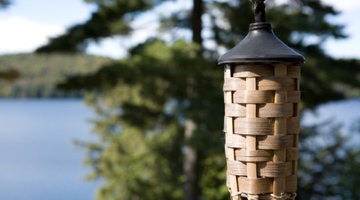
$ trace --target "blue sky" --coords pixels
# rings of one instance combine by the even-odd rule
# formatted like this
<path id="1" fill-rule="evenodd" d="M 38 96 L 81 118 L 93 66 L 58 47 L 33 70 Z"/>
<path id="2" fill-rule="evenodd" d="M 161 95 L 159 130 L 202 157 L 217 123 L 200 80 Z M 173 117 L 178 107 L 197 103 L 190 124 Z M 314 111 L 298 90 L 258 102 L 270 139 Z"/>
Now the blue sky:
<path id="1" fill-rule="evenodd" d="M 9 8 L 0 12 L 0 54 L 16 53 L 21 52 L 31 52 L 37 47 L 46 43 L 49 37 L 58 35 L 64 32 L 66 28 L 72 25 L 86 20 L 94 9 L 94 7 L 85 3 L 81 0 L 64 0 L 60 1 L 38 0 L 14 0 L 13 5 Z M 325 45 L 328 52 L 332 55 L 338 57 L 355 57 L 360 58 L 360 51 L 356 48 L 360 42 L 360 35 L 355 33 L 360 33 L 360 23 L 357 22 L 360 17 L 360 1 L 356 0 L 349 0 L 345 1 L 335 0 L 326 0 L 324 1 L 334 6 L 343 13 L 333 20 L 343 23 L 347 25 L 345 31 L 350 36 L 349 39 L 338 41 L 330 40 Z M 111 38 L 102 41 L 98 44 L 91 45 L 87 52 L 95 54 L 116 57 L 122 56 L 126 53 L 124 48 L 131 45 L 131 40 L 121 40 L 118 38 Z M 144 23 L 142 20 L 134 23 L 134 26 L 141 27 L 139 31 L 135 32 L 132 38 L 140 41 L 145 39 L 148 35 L 154 35 L 157 27 L 156 22 Z M 173 7 L 189 6 L 189 3 L 181 3 Z M 276 0 L 281 3 L 287 0 Z M 189 1 L 180 1 L 183 2 L 191 2 Z M 169 3 L 167 7 L 171 7 Z"/>

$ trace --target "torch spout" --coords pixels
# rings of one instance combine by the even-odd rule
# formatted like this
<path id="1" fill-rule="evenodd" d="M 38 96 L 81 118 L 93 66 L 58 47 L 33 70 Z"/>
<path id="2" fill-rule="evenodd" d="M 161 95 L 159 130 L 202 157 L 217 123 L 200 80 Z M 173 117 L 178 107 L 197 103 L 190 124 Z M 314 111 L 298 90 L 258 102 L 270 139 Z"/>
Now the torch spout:
<path id="1" fill-rule="evenodd" d="M 266 18 L 265 5 L 265 0 L 250 0 L 253 5 L 253 9 L 254 13 L 255 23 L 262 22 L 266 22 Z"/>

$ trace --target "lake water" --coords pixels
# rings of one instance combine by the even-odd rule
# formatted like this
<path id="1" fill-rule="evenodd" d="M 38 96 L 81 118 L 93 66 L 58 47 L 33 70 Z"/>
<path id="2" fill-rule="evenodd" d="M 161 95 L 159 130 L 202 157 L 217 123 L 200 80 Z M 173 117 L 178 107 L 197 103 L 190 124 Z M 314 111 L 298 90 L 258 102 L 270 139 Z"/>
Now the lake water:
<path id="1" fill-rule="evenodd" d="M 91 124 L 86 121 L 92 116 L 91 110 L 85 107 L 81 100 L 0 100 L 0 200 L 92 200 L 99 183 L 87 182 L 83 180 L 89 169 L 83 166 L 82 162 L 85 155 L 85 151 L 73 144 L 73 140 L 87 140 L 91 138 Z"/>
<path id="2" fill-rule="evenodd" d="M 83 179 L 89 170 L 81 164 L 85 155 L 84 150 L 77 147 L 73 144 L 73 140 L 81 140 L 85 141 L 95 139 L 91 133 L 91 124 L 86 121 L 93 115 L 91 110 L 85 107 L 81 100 L 0 100 L 0 200 L 92 200 L 100 183 L 87 182 Z M 355 99 L 350 101 L 327 104 L 318 108 L 318 115 L 314 115 L 310 113 L 306 114 L 304 122 L 310 124 L 323 119 L 332 117 L 339 122 L 345 122 L 345 126 L 349 122 L 356 118 L 360 118 L 360 99 Z"/>
<path id="3" fill-rule="evenodd" d="M 320 106 L 315 110 L 310 112 L 305 112 L 302 123 L 304 125 L 308 125 L 316 123 L 324 122 L 324 120 L 330 120 L 336 123 L 342 124 L 345 130 L 356 124 L 360 122 L 360 98 L 355 98 L 349 100 L 336 102 L 332 102 L 324 104 Z"/>

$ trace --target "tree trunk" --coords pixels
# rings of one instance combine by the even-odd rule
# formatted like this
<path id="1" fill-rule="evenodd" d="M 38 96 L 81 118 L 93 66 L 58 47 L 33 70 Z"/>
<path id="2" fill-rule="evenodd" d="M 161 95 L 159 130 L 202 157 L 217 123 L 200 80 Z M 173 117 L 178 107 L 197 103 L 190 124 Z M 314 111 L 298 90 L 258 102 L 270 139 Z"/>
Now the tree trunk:
<path id="1" fill-rule="evenodd" d="M 191 144 L 192 139 L 194 135 L 196 129 L 196 125 L 192 119 L 187 119 L 185 126 L 185 142 L 186 142 L 184 159 L 183 168 L 185 178 L 184 189 L 184 200 L 196 200 L 198 196 L 198 171 L 199 157 L 197 149 Z M 193 6 L 191 18 L 192 41 L 200 46 L 199 55 L 201 55 L 203 50 L 202 28 L 203 1 L 204 0 L 193 0 Z"/>
<path id="2" fill-rule="evenodd" d="M 201 47 L 202 49 L 202 45 L 203 39 L 201 34 L 202 32 L 202 22 L 203 6 L 203 0 L 193 0 L 193 6 L 191 19 L 192 41 L 195 43 L 199 44 Z"/>
<path id="3" fill-rule="evenodd" d="M 198 176 L 197 170 L 198 160 L 198 154 L 196 149 L 191 145 L 191 141 L 193 137 L 196 127 L 195 123 L 191 120 L 187 120 L 185 126 L 185 140 L 186 144 L 185 149 L 185 153 L 183 167 L 185 179 L 184 190 L 184 200 L 196 200 L 198 195 Z"/>

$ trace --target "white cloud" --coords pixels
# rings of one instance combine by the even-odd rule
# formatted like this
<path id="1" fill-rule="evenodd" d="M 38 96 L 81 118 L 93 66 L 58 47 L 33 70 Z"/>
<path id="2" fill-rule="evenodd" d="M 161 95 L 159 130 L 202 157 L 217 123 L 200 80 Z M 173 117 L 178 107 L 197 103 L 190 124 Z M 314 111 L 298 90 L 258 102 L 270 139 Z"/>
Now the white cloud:
<path id="1" fill-rule="evenodd" d="M 103 39 L 98 42 L 94 43 L 90 43 L 90 44 L 86 50 L 87 53 L 95 55 L 110 57 L 115 59 L 125 57 L 127 53 L 125 50 L 125 48 L 121 48 L 122 46 L 122 39 L 117 37 L 110 37 L 112 38 L 107 38 Z"/>
<path id="2" fill-rule="evenodd" d="M 11 17 L 9 18 L 4 18 L 0 19 L 0 53 L 4 54 L 9 53 L 29 52 L 33 51 L 38 47 L 47 43 L 49 37 L 53 37 L 60 34 L 64 32 L 65 28 L 57 25 L 43 24 L 19 17 Z"/>

